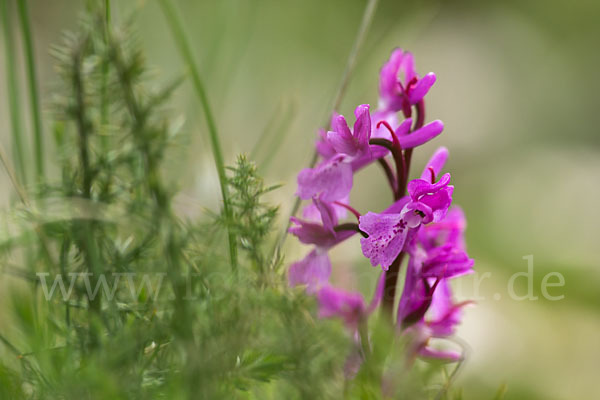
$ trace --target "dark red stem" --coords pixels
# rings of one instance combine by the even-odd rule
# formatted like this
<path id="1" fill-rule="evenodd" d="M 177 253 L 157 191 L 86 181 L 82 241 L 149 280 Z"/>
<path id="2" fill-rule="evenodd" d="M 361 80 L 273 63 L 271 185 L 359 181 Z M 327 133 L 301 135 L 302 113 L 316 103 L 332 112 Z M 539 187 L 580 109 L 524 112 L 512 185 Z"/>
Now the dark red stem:
<path id="1" fill-rule="evenodd" d="M 333 228 L 335 232 L 346 231 L 354 231 L 360 233 L 364 238 L 368 237 L 368 234 L 360 229 L 357 223 L 344 223 L 342 224 L 337 225 Z"/>
<path id="2" fill-rule="evenodd" d="M 394 200 L 398 200 L 401 197 L 398 189 L 400 186 L 404 173 L 405 163 L 403 154 L 400 146 L 386 139 L 379 138 L 375 138 L 370 140 L 368 144 L 381 146 L 387 148 L 391 152 L 394 159 L 395 164 L 396 168 L 396 178 L 397 184 L 391 185 L 393 192 L 394 196 Z"/>
<path id="3" fill-rule="evenodd" d="M 401 196 L 403 196 L 406 190 L 406 187 L 408 183 L 412 154 L 413 148 L 407 149 L 404 153 L 404 157 L 406 165 L 405 173 L 404 178 L 402 181 L 402 185 L 400 186 Z M 411 131 L 412 132 L 419 129 L 424 125 L 425 115 L 425 105 L 422 99 L 416 106 L 416 117 L 415 124 Z"/>
<path id="4" fill-rule="evenodd" d="M 393 171 L 387 160 L 384 158 L 379 158 L 378 161 L 385 173 L 389 184 L 392 190 L 395 199 L 396 194 L 397 190 L 397 181 Z"/>
<path id="5" fill-rule="evenodd" d="M 393 315 L 397 282 L 403 258 L 406 253 L 401 252 L 391 265 L 386 273 L 382 301 L 382 313 L 386 319 L 393 323 Z"/>
<path id="6" fill-rule="evenodd" d="M 394 195 L 394 199 L 397 200 L 402 197 L 402 193 L 398 189 L 402 187 L 403 180 L 406 173 L 407 164 L 398 138 L 394 131 L 387 121 L 383 120 L 377 123 L 377 128 L 379 129 L 381 125 L 385 126 L 391 134 L 393 140 L 392 143 L 392 155 L 393 155 L 396 167 L 396 175 L 397 185 L 395 185 Z"/>
<path id="7" fill-rule="evenodd" d="M 433 167 L 428 167 L 428 169 L 430 173 L 431 178 L 431 182 L 433 185 L 436 181 L 436 176 L 435 171 Z"/>
<path id="8" fill-rule="evenodd" d="M 334 201 L 333 203 L 346 209 L 356 216 L 356 218 L 359 219 L 361 215 L 358 211 L 349 205 L 338 201 Z"/>

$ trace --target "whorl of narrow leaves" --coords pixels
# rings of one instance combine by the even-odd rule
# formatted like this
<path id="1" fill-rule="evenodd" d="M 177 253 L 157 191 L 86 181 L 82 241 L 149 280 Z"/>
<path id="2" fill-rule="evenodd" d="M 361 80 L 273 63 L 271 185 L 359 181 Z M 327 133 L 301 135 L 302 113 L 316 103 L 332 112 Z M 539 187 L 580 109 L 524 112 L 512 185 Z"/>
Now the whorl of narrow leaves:
<path id="1" fill-rule="evenodd" d="M 265 187 L 263 181 L 257 174 L 257 169 L 255 164 L 247 160 L 245 156 L 238 156 L 236 167 L 230 167 L 231 175 L 228 180 L 231 190 L 231 197 L 230 201 L 233 216 L 229 224 L 235 231 L 242 248 L 246 250 L 259 269 L 265 269 L 265 259 L 261 248 L 267 236 L 271 232 L 273 223 L 279 208 L 264 204 L 262 198 L 267 194 L 280 186 Z"/>

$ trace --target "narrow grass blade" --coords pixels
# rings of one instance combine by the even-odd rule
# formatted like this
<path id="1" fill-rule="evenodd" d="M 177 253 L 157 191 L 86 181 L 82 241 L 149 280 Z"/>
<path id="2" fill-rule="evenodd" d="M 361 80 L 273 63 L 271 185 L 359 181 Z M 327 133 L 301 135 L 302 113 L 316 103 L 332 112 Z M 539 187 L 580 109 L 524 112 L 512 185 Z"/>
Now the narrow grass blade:
<path id="1" fill-rule="evenodd" d="M 102 148 L 106 151 L 109 147 L 108 138 L 105 131 L 109 122 L 108 109 L 108 74 L 109 64 L 107 60 L 102 66 L 102 73 L 101 94 L 100 92 L 101 99 L 100 114 L 101 128 L 103 132 L 101 139 Z M 104 7 L 104 41 L 107 45 L 109 41 L 109 32 L 111 21 L 111 13 L 110 0 L 105 0 Z"/>
<path id="2" fill-rule="evenodd" d="M 22 182 L 27 182 L 27 175 L 25 165 L 23 149 L 23 133 L 21 123 L 20 101 L 18 83 L 16 71 L 16 56 L 14 48 L 14 36 L 12 30 L 12 20 L 7 0 L 0 0 L 0 12 L 2 19 L 4 41 L 6 70 L 6 77 L 8 92 L 9 108 L 12 131 L 13 158 L 15 162 L 15 167 L 18 176 Z"/>
<path id="3" fill-rule="evenodd" d="M 229 191 L 223 156 L 219 137 L 215 121 L 210 106 L 206 92 L 197 67 L 181 22 L 170 0 L 160 0 L 159 3 L 174 37 L 177 46 L 190 72 L 196 95 L 197 95 L 202 107 L 207 125 L 213 155 L 220 183 L 223 205 L 224 214 L 229 221 L 232 217 L 232 212 L 229 200 Z M 228 227 L 228 236 L 230 257 L 233 270 L 237 270 L 237 244 L 235 234 Z"/>
<path id="4" fill-rule="evenodd" d="M 38 181 L 44 178 L 44 157 L 43 128 L 40 107 L 40 99 L 37 79 L 35 69 L 35 60 L 31 30 L 27 0 L 17 0 L 18 11 L 21 29 L 27 72 L 31 117 L 34 130 L 34 156 L 36 177 Z"/>

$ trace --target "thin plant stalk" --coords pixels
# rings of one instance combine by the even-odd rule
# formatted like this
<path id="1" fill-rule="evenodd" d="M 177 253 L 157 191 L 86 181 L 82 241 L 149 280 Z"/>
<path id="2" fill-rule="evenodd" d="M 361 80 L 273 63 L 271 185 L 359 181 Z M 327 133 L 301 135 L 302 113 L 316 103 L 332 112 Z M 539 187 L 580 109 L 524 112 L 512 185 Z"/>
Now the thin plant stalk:
<path id="1" fill-rule="evenodd" d="M 29 93 L 30 108 L 32 123 L 34 130 L 34 157 L 36 177 L 38 181 L 42 180 L 44 175 L 44 158 L 43 127 L 41 115 L 39 90 L 35 67 L 35 59 L 27 0 L 18 0 L 17 4 L 23 42 L 23 47 L 25 55 L 27 74 Z"/>
<path id="2" fill-rule="evenodd" d="M 15 162 L 15 168 L 18 176 L 22 182 L 27 183 L 27 177 L 24 159 L 23 146 L 23 133 L 21 123 L 19 90 L 15 62 L 16 60 L 13 42 L 14 38 L 12 30 L 12 21 L 7 0 L 0 0 L 0 12 L 2 19 L 5 53 L 6 73 L 6 77 L 8 92 L 9 108 L 12 131 L 12 140 L 13 158 Z"/>
<path id="3" fill-rule="evenodd" d="M 31 204 L 23 187 L 20 183 L 12 164 L 9 161 L 3 146 L 0 143 L 0 162 L 4 167 L 9 178 L 22 204 L 29 209 L 31 209 Z M 48 262 L 52 265 L 54 264 L 49 248 L 46 236 L 40 226 L 36 224 L 34 229 L 40 239 L 41 249 L 42 253 Z"/>
<path id="4" fill-rule="evenodd" d="M 108 76 L 109 64 L 106 60 L 102 66 L 101 100 L 100 115 L 101 127 L 105 131 L 109 120 L 108 115 Z M 111 13 L 110 0 L 105 0 L 104 15 L 104 40 L 106 46 L 109 42 L 109 32 L 111 21 Z M 108 139 L 104 131 L 102 132 L 101 141 L 104 150 L 108 150 Z"/>
<path id="5" fill-rule="evenodd" d="M 224 160 L 219 137 L 216 125 L 203 82 L 201 78 L 183 28 L 182 22 L 178 16 L 172 3 L 168 0 L 160 0 L 159 3 L 170 28 L 175 41 L 191 75 L 194 88 L 202 107 L 208 130 L 211 147 L 220 183 L 221 193 L 223 201 L 223 208 L 225 216 L 228 220 L 228 225 L 232 217 L 232 212 L 229 197 L 229 192 Z M 230 259 L 233 271 L 237 270 L 237 242 L 235 234 L 228 226 L 228 235 Z"/>
<path id="6" fill-rule="evenodd" d="M 24 205 L 28 207 L 30 206 L 28 198 L 26 193 L 24 189 L 20 183 L 12 164 L 5 153 L 4 148 L 0 143 L 0 161 L 4 167 L 9 178 L 16 192 L 19 199 Z"/>
<path id="7" fill-rule="evenodd" d="M 344 71 L 329 112 L 324 119 L 322 126 L 328 126 L 331 112 L 337 110 L 341 103 L 346 91 L 356 64 L 357 59 L 365 39 L 372 23 L 377 7 L 379 0 L 368 0 L 357 35 L 348 58 Z M 281 234 L 275 245 L 273 256 L 277 256 L 286 239 L 290 224 L 290 217 L 295 216 L 300 206 L 301 201 L 300 197 L 296 197 L 285 226 L 285 230 Z M 318 159 L 318 154 L 316 150 L 313 153 L 309 166 L 311 168 L 315 166 Z"/>

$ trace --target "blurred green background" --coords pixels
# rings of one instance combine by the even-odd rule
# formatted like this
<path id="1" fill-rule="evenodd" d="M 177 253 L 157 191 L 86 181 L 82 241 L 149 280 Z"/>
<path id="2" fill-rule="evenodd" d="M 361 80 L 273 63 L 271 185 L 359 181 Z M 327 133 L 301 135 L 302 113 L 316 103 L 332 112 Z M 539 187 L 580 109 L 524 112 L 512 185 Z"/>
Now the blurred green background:
<path id="1" fill-rule="evenodd" d="M 508 385 L 507 399 L 591 399 L 600 396 L 597 379 L 600 372 L 600 256 L 597 243 L 600 238 L 600 148 L 598 100 L 600 89 L 600 4 L 597 0 L 413 1 L 381 0 L 340 112 L 349 115 L 358 103 L 377 104 L 378 70 L 395 46 L 414 52 L 419 73 L 436 72 L 438 80 L 428 97 L 427 119 L 443 119 L 446 129 L 442 136 L 415 153 L 413 171 L 418 171 L 436 146 L 446 145 L 452 154 L 448 165 L 455 187 L 455 202 L 463 207 L 469 220 L 468 245 L 479 275 L 463 278 L 457 289 L 462 299 L 477 295 L 474 282 L 487 272 L 491 275 L 481 281 L 478 304 L 468 311 L 458 334 L 472 349 L 458 383 L 470 399 L 489 398 L 502 382 Z M 177 1 L 214 109 L 228 164 L 241 152 L 252 154 L 267 182 L 285 184 L 271 199 L 282 207 L 281 225 L 292 205 L 296 173 L 310 161 L 317 128 L 326 117 L 365 7 L 365 0 L 215 0 Z M 196 216 L 219 205 L 218 183 L 199 106 L 187 81 L 176 93 L 171 113 L 184 123 L 185 145 L 172 149 L 168 173 L 182 190 L 176 201 L 181 215 Z M 157 84 L 186 73 L 157 3 L 150 1 L 113 2 L 113 20 L 122 22 L 132 16 L 149 63 L 155 67 Z M 48 46 L 60 41 L 62 31 L 75 28 L 84 2 L 37 0 L 30 5 L 43 107 L 47 116 L 57 80 Z M 369 290 L 363 279 L 373 281 L 377 274 L 361 256 L 357 240 L 334 252 L 334 278 L 345 287 Z M 383 209 L 391 198 L 381 172 L 375 167 L 358 174 L 351 202 L 361 211 Z M 510 299 L 506 286 L 512 274 L 527 270 L 527 255 L 533 255 L 535 301 Z M 0 138 L 5 148 L 10 149 L 9 121 L 3 58 L 0 62 Z M 548 272 L 561 272 L 566 286 L 549 289 L 551 294 L 566 296 L 557 302 L 544 299 L 540 290 L 542 279 Z M 6 174 L 0 173 L 0 197 L 5 208 L 14 196 Z M 300 257 L 306 250 L 289 239 L 286 245 L 288 262 Z M 526 279 L 517 279 L 517 294 L 527 293 Z M 345 266 L 352 266 L 361 279 L 348 279 Z M 25 82 L 21 56 L 19 72 Z"/>

